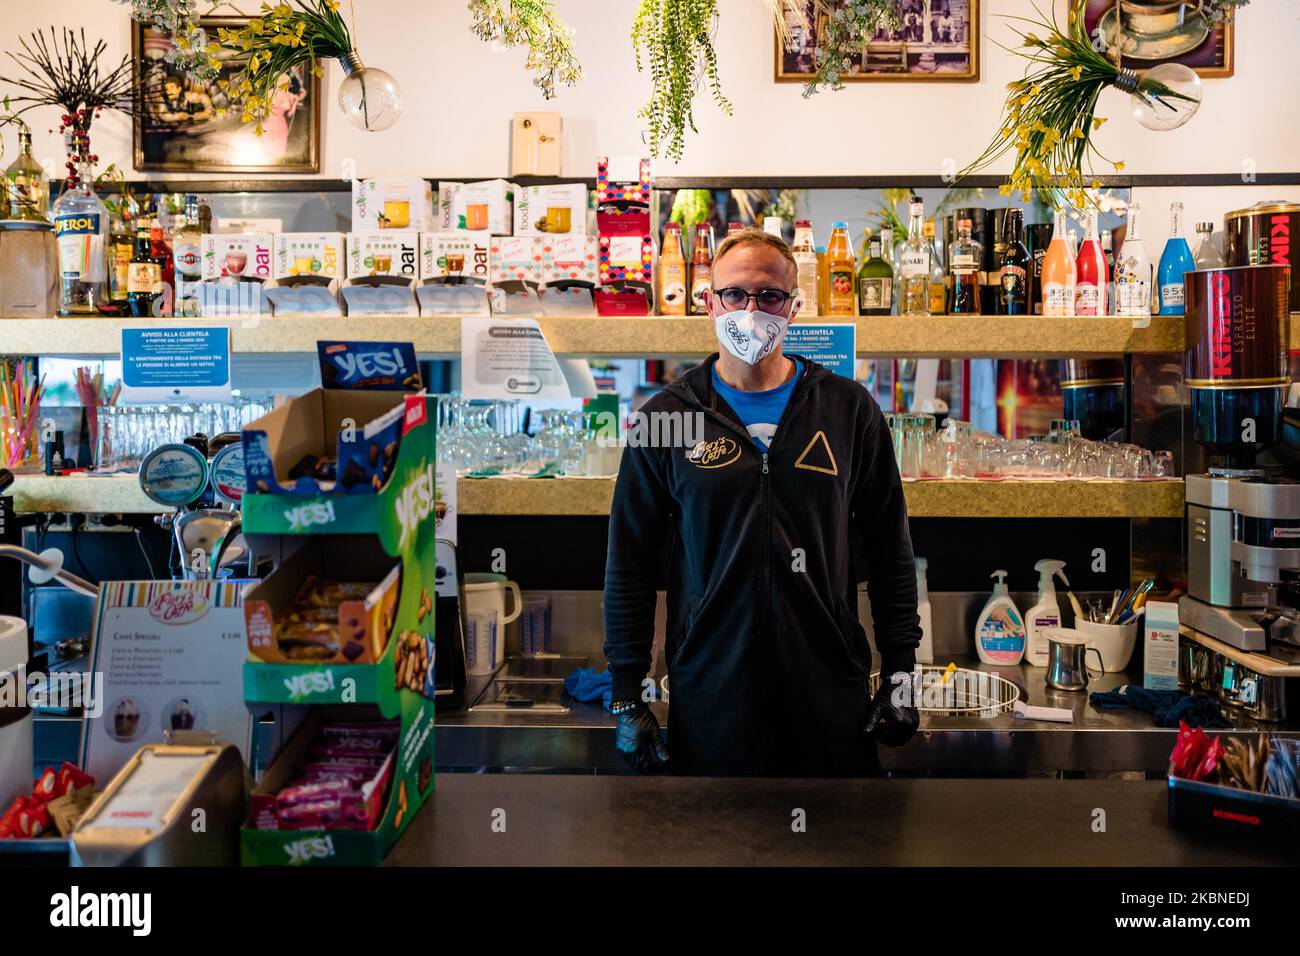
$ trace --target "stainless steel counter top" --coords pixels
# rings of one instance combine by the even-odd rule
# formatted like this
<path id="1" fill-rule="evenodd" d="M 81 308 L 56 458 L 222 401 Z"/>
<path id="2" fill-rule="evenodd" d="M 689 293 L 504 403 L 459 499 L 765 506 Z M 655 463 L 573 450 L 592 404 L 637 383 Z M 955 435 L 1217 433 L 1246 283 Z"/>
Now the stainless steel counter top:
<path id="1" fill-rule="evenodd" d="M 489 774 L 439 775 L 434 793 L 389 854 L 385 865 L 509 866 L 592 865 L 789 865 L 1214 866 L 1294 863 L 1294 848 L 1171 829 L 1166 820 L 1166 784 L 1162 781 L 1100 780 L 799 780 Z M 807 832 L 792 832 L 792 812 L 804 810 Z M 1097 808 L 1105 808 L 1105 832 L 1092 830 Z M 492 829 L 503 813 L 507 825 L 500 833 Z"/>
<path id="2" fill-rule="evenodd" d="M 1094 678 L 1087 692 L 1069 693 L 1046 688 L 1042 668 L 997 669 L 959 658 L 958 666 L 999 672 L 1019 685 L 1026 703 L 1072 709 L 1073 724 L 1021 720 L 1008 713 L 985 719 L 923 716 L 919 734 L 903 749 L 880 748 L 885 769 L 901 773 L 949 773 L 991 776 L 1052 772 L 1140 772 L 1164 775 L 1176 730 L 1154 726 L 1151 715 L 1135 710 L 1101 710 L 1088 704 L 1088 693 L 1142 680 L 1139 673 L 1116 673 Z M 614 720 L 599 703 L 585 704 L 570 700 L 569 714 L 539 716 L 522 709 L 505 713 L 439 712 L 437 719 L 437 764 L 443 770 L 490 769 L 623 772 L 628 770 L 613 744 Z M 1263 724 L 1237 712 L 1224 711 L 1235 732 L 1261 732 L 1300 736 L 1300 724 Z M 655 704 L 662 723 L 666 714 L 665 705 Z"/>

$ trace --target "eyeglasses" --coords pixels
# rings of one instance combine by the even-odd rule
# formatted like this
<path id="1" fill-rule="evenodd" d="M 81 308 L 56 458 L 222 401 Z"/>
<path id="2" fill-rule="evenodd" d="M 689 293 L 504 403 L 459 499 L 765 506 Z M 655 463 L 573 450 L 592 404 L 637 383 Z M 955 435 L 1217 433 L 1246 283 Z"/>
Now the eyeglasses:
<path id="1" fill-rule="evenodd" d="M 760 311 L 775 314 L 783 310 L 787 302 L 796 297 L 797 292 L 787 292 L 776 289 L 763 289 L 753 293 L 737 287 L 713 289 L 712 295 L 718 298 L 727 309 L 734 310 L 746 308 L 752 298 Z"/>

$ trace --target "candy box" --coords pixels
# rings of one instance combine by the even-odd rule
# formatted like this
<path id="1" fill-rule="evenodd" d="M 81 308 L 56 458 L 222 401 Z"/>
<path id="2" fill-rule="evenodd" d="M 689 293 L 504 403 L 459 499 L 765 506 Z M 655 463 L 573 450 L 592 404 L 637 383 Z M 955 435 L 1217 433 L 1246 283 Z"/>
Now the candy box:
<path id="1" fill-rule="evenodd" d="M 353 279 L 378 276 L 393 276 L 408 279 L 413 282 L 419 277 L 419 233 L 411 231 L 383 233 L 350 233 L 347 238 L 347 279 Z"/>
<path id="2" fill-rule="evenodd" d="M 425 179 L 389 178 L 356 180 L 352 181 L 352 213 L 351 230 L 356 233 L 390 230 L 427 231 L 433 229 L 435 220 L 432 187 Z"/>
<path id="3" fill-rule="evenodd" d="M 242 279 L 265 280 L 273 277 L 273 253 L 274 239 L 270 233 L 244 233 L 240 234 L 204 234 L 201 238 L 201 280 Z"/>
<path id="4" fill-rule="evenodd" d="M 243 429 L 244 465 L 249 492 L 289 495 L 373 494 L 386 483 L 406 431 L 427 419 L 420 397 L 392 392 L 319 388 L 283 403 Z M 322 505 L 295 512 L 289 532 L 297 533 L 314 524 L 327 524 L 332 516 L 318 512 Z M 306 462 L 335 462 L 336 472 L 331 479 Z M 354 461 L 360 471 L 349 467 Z"/>
<path id="5" fill-rule="evenodd" d="M 489 279 L 492 286 L 512 282 L 524 283 L 534 287 L 539 286 L 542 280 L 542 240 L 538 238 L 501 236 L 493 238 L 490 253 Z"/>
<path id="6" fill-rule="evenodd" d="M 281 233 L 274 238 L 273 278 L 279 279 L 300 276 L 318 276 L 333 279 L 343 279 L 345 254 L 344 234 L 335 233 Z"/>
<path id="7" fill-rule="evenodd" d="M 596 285 L 598 277 L 599 240 L 594 236 L 555 236 L 542 239 L 542 282 L 546 285 L 569 280 L 583 281 Z"/>
<path id="8" fill-rule="evenodd" d="M 587 209 L 587 190 L 585 185 L 578 183 L 527 187 L 518 189 L 515 194 L 514 217 L 514 236 L 584 235 L 586 231 Z"/>
<path id="9" fill-rule="evenodd" d="M 287 830 L 324 831 L 345 829 L 367 831 L 376 829 L 382 817 L 395 767 L 399 737 L 397 733 L 371 739 L 382 740 L 383 746 L 375 752 L 376 759 L 355 760 L 356 772 L 346 769 L 335 777 L 317 773 L 314 779 L 305 779 L 304 768 L 313 766 L 313 751 L 321 747 L 335 745 L 343 739 L 327 733 L 331 726 L 349 726 L 360 729 L 354 721 L 344 725 L 336 724 L 344 709 L 332 707 L 313 708 L 313 714 L 275 759 L 251 794 L 249 800 L 248 827 L 260 830 Z M 329 801 L 341 794 L 348 798 L 347 814 L 330 813 L 327 809 Z M 385 721 L 373 721 L 375 733 L 386 732 L 394 725 Z M 346 789 L 330 786 L 329 781 L 348 780 L 350 786 Z M 335 758 L 338 767 L 346 767 L 345 758 Z M 296 844 L 286 844 L 286 853 L 291 853 Z M 287 864 L 299 861 L 287 857 L 282 862 Z"/>
<path id="10" fill-rule="evenodd" d="M 400 595 L 401 569 L 367 536 L 341 549 L 335 540 L 312 538 L 246 594 L 244 607 L 250 655 L 265 663 L 332 663 L 369 664 L 381 660 L 388 645 Z"/>
<path id="11" fill-rule="evenodd" d="M 515 186 L 504 180 L 499 179 L 470 183 L 460 184 L 455 188 L 451 203 L 451 228 L 474 231 L 485 230 L 496 236 L 510 236 L 512 232 Z"/>
<path id="12" fill-rule="evenodd" d="M 422 280 L 478 280 L 486 284 L 489 277 L 489 259 L 492 240 L 488 231 L 455 230 L 443 232 L 421 233 L 419 237 L 420 262 L 419 275 Z"/>

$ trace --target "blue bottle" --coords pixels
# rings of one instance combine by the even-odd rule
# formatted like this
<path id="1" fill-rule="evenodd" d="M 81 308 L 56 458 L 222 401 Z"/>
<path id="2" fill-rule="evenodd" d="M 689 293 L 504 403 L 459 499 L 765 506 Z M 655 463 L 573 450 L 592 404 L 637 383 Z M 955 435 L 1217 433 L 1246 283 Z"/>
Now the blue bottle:
<path id="1" fill-rule="evenodd" d="M 1158 287 L 1159 315 L 1183 315 L 1185 310 L 1185 273 L 1197 269 L 1188 241 L 1181 234 L 1182 202 L 1173 202 L 1171 206 L 1171 226 L 1170 237 L 1163 251 L 1158 268 Z"/>

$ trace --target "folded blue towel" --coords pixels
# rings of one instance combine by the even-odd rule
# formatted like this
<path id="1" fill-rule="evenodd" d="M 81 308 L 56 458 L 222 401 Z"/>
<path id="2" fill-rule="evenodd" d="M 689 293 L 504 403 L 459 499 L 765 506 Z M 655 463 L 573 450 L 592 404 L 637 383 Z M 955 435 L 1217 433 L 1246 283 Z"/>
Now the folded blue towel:
<path id="1" fill-rule="evenodd" d="M 1128 707 L 1152 714 L 1156 726 L 1176 728 L 1182 720 L 1192 727 L 1226 728 L 1233 726 L 1223 716 L 1217 701 L 1210 697 L 1190 695 L 1182 691 L 1168 690 L 1150 690 L 1139 685 L 1129 684 L 1108 692 L 1093 692 L 1090 696 L 1090 704 L 1101 709 L 1116 709 Z"/>
<path id="2" fill-rule="evenodd" d="M 612 693 L 612 676 L 608 670 L 598 673 L 592 668 L 582 667 L 576 669 L 565 677 L 564 684 L 566 692 L 578 701 L 591 702 L 600 699 L 606 710 L 610 709 Z"/>

